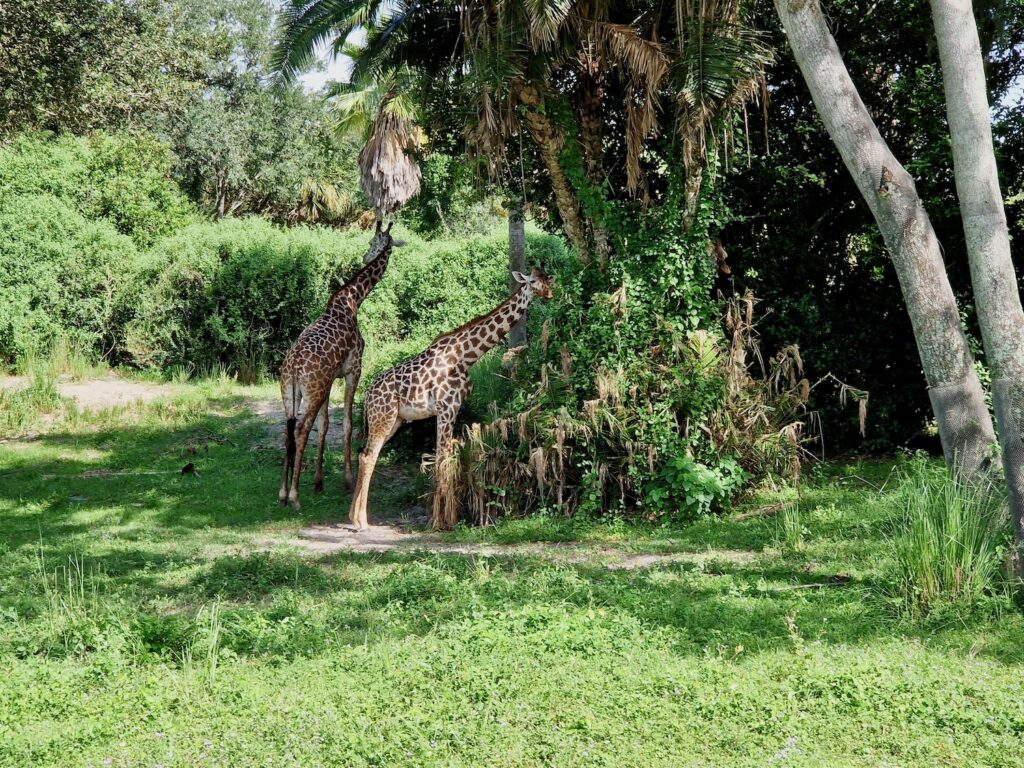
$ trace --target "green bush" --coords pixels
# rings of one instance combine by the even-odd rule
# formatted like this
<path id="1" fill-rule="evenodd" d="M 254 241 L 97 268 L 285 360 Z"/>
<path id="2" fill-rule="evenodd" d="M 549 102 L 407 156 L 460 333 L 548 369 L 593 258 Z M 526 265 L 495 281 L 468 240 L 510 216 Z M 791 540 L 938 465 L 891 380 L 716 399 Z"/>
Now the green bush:
<path id="1" fill-rule="evenodd" d="M 298 227 L 283 229 L 256 218 L 197 224 L 161 241 L 143 256 L 130 299 L 136 311 L 127 328 L 126 352 L 135 365 L 153 368 L 183 367 L 195 373 L 223 367 L 233 373 L 273 373 L 302 329 L 324 310 L 328 296 L 359 268 L 372 236 L 367 232 Z M 507 243 L 503 236 L 480 237 L 459 243 L 423 240 L 404 231 L 405 245 L 394 250 L 388 272 L 360 310 L 360 327 L 367 344 L 364 356 L 364 381 L 380 370 L 424 349 L 436 335 L 491 309 L 507 293 Z M 555 238 L 532 233 L 530 251 L 543 259 L 561 246 Z"/>
<path id="2" fill-rule="evenodd" d="M 74 208 L 87 220 L 103 219 L 143 247 L 197 219 L 194 209 L 171 176 L 173 156 L 169 147 L 150 135 L 114 135 L 97 133 L 87 136 L 64 135 L 55 139 L 42 134 L 24 134 L 0 151 L 0 198 L 22 195 L 50 195 Z"/>
<path id="3" fill-rule="evenodd" d="M 343 233 L 301 227 L 285 230 L 256 217 L 194 224 L 161 241 L 143 256 L 134 287 L 136 313 L 128 324 L 126 350 L 132 363 L 153 369 L 179 365 L 195 372 L 225 367 L 233 372 L 260 366 L 274 368 L 305 325 L 323 311 L 332 281 L 342 272 L 352 272 L 367 247 L 368 237 L 363 233 Z"/>
<path id="4" fill-rule="evenodd" d="M 0 304 L 5 310 L 0 319 L 0 364 L 11 365 L 34 352 L 48 352 L 57 340 L 66 339 L 72 346 L 106 355 L 117 348 L 125 309 L 122 299 L 137 266 L 138 256 L 135 244 L 106 221 L 88 221 L 71 206 L 49 194 L 0 196 Z"/>

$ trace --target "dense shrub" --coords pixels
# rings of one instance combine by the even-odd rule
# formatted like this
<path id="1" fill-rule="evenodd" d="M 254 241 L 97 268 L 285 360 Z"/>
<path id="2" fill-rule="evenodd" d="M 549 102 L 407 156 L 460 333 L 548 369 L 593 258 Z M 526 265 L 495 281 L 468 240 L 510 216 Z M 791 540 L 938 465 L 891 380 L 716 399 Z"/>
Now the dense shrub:
<path id="1" fill-rule="evenodd" d="M 323 311 L 328 296 L 361 266 L 371 234 L 355 230 L 341 232 L 307 227 L 278 228 L 258 218 L 196 224 L 160 242 L 144 256 L 134 289 L 136 314 L 128 325 L 126 351 L 133 364 L 155 368 L 179 367 L 196 373 L 220 367 L 235 373 L 273 372 L 300 331 Z M 472 239 L 461 243 L 425 241 L 403 232 L 407 244 L 395 250 L 387 274 L 360 311 L 361 332 L 368 341 L 364 361 L 364 378 L 424 348 L 437 334 L 490 309 L 507 291 L 507 242 L 500 236 Z M 539 254 L 559 248 L 556 238 L 534 234 L 530 247 Z"/>
<path id="2" fill-rule="evenodd" d="M 35 351 L 48 351 L 56 340 L 66 338 L 73 346 L 91 350 L 101 356 L 118 346 L 120 329 L 125 313 L 123 298 L 137 266 L 137 250 L 131 239 L 121 234 L 107 221 L 88 221 L 70 205 L 50 194 L 0 196 L 0 304 L 5 310 L 0 316 L 0 364 L 9 365 Z"/>
<path id="3" fill-rule="evenodd" d="M 132 363 L 145 367 L 179 366 L 194 372 L 223 366 L 235 372 L 276 365 L 301 329 L 324 308 L 332 277 L 352 270 L 365 250 L 368 237 L 360 233 L 341 233 L 302 227 L 285 230 L 256 217 L 194 224 L 161 241 L 144 255 L 133 292 L 137 298 L 136 312 L 127 329 L 126 352 Z"/>
<path id="4" fill-rule="evenodd" d="M 194 209 L 171 176 L 172 155 L 168 147 L 150 135 L 112 135 L 97 133 L 82 137 L 65 135 L 55 139 L 42 134 L 24 134 L 0 151 L 0 198 L 17 195 L 48 194 L 73 207 L 87 220 L 103 219 L 144 247 L 196 219 Z"/>

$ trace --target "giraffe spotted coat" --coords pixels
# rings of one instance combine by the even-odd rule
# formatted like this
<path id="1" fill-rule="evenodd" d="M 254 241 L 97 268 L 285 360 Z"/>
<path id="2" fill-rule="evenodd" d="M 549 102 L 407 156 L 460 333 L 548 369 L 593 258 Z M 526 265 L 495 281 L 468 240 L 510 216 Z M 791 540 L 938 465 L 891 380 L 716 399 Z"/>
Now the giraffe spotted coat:
<path id="1" fill-rule="evenodd" d="M 521 288 L 491 312 L 439 337 L 423 352 L 380 374 L 368 389 L 364 402 L 367 442 L 360 456 L 359 472 L 350 513 L 350 522 L 360 530 L 367 526 L 367 508 L 369 487 L 377 458 L 382 447 L 405 422 L 437 416 L 437 458 L 438 462 L 451 446 L 456 415 L 470 390 L 469 368 L 485 353 L 499 343 L 525 311 L 534 296 L 552 297 L 550 281 L 541 269 L 535 268 L 529 276 L 516 272 L 514 276 Z"/>
<path id="2" fill-rule="evenodd" d="M 280 386 L 286 421 L 285 455 L 279 499 L 281 505 L 290 502 L 295 509 L 300 509 L 298 489 L 303 457 L 309 434 L 316 423 L 319 441 L 313 490 L 318 492 L 323 490 L 323 455 L 329 423 L 329 399 L 334 379 L 345 379 L 343 426 L 345 482 L 352 487 L 351 430 L 353 399 L 361 374 L 361 364 L 364 341 L 358 329 L 357 313 L 361 304 L 386 271 L 394 241 L 390 234 L 391 225 L 383 231 L 379 222 L 364 261 L 365 266 L 330 297 L 325 312 L 304 330 L 287 354 L 281 368 Z"/>

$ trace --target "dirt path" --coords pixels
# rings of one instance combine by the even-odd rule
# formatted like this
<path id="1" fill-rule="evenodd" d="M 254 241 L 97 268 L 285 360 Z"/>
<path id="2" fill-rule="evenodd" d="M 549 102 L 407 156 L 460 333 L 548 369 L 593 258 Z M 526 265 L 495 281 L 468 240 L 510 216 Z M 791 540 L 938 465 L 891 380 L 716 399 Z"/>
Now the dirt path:
<path id="1" fill-rule="evenodd" d="M 94 379 L 79 381 L 58 381 L 56 387 L 59 395 L 72 399 L 81 410 L 98 410 L 131 404 L 137 402 L 150 402 L 161 397 L 171 396 L 181 391 L 181 387 L 173 385 L 132 381 L 111 376 L 100 379 Z M 18 376 L 0 378 L 0 389 L 16 390 L 30 385 L 28 377 Z"/>
<path id="2" fill-rule="evenodd" d="M 342 523 L 312 525 L 297 531 L 289 538 L 264 540 L 262 546 L 276 546 L 283 543 L 317 555 L 347 552 L 377 553 L 396 552 L 432 552 L 472 556 L 517 557 L 538 557 L 567 564 L 591 563 L 613 569 L 637 569 L 678 562 L 702 565 L 709 562 L 750 563 L 758 553 L 739 550 L 710 550 L 694 553 L 640 554 L 605 545 L 576 542 L 530 542 L 518 544 L 485 544 L 444 541 L 440 536 L 427 530 L 429 516 L 421 506 L 390 510 L 388 519 L 376 519 L 368 530 L 357 533 Z M 181 393 L 183 386 L 133 381 L 110 376 L 100 379 L 57 382 L 59 394 L 74 400 L 79 409 L 96 410 L 147 402 Z M 283 416 L 278 399 L 248 399 L 245 407 L 265 425 L 268 438 L 277 441 L 283 428 Z M 411 466 L 380 467 L 377 480 L 397 485 L 409 484 L 419 467 Z M 328 445 L 334 449 L 340 449 L 342 408 L 331 407 L 331 428 L 328 433 Z M 28 377 L 0 377 L 0 389 L 18 389 L 30 384 Z"/>
<path id="3" fill-rule="evenodd" d="M 300 530 L 296 536 L 283 542 L 314 554 L 355 553 L 404 553 L 431 552 L 472 556 L 505 557 L 536 557 L 571 565 L 587 563 L 612 569 L 631 570 L 658 566 L 673 563 L 688 563 L 700 566 L 715 562 L 744 565 L 753 561 L 759 553 L 745 550 L 710 549 L 705 551 L 658 554 L 629 552 L 613 546 L 575 542 L 531 542 L 508 545 L 449 542 L 428 531 L 415 529 L 399 521 L 377 521 L 366 530 L 357 533 L 344 523 L 312 525 Z"/>

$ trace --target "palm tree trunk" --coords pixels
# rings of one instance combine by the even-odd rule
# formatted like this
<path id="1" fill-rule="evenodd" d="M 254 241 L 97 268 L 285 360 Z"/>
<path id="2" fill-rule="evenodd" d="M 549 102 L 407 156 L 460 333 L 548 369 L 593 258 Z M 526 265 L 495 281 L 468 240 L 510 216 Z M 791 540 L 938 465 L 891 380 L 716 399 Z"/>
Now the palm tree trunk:
<path id="1" fill-rule="evenodd" d="M 703 181 L 703 162 L 695 162 L 687 169 L 684 184 L 684 199 L 683 222 L 684 230 L 689 231 L 696 219 L 700 201 L 700 193 Z"/>
<path id="2" fill-rule="evenodd" d="M 560 163 L 559 153 L 562 143 L 562 136 L 538 107 L 543 107 L 542 98 L 537 88 L 528 84 L 518 86 L 517 93 L 518 99 L 525 107 L 525 119 L 532 138 L 537 145 L 549 176 L 558 209 L 566 234 L 583 264 L 589 263 L 589 251 L 579 204 L 569 181 Z"/>
<path id="3" fill-rule="evenodd" d="M 987 471 L 994 432 L 971 354 L 961 327 L 957 305 L 944 267 L 936 235 L 920 199 L 912 178 L 889 150 L 855 88 L 817 0 L 774 0 L 775 6 L 820 117 L 868 205 L 889 248 L 911 321 L 947 463 L 953 469 L 970 477 Z"/>
<path id="4" fill-rule="evenodd" d="M 1007 225 L 993 147 L 983 62 L 971 0 L 930 0 L 943 76 L 948 120 L 952 142 L 954 173 L 964 228 L 973 287 L 986 358 L 992 369 L 994 402 L 1018 550 L 1024 548 L 1024 371 L 1024 315 L 1011 256 Z"/>
<path id="5" fill-rule="evenodd" d="M 592 61 L 579 72 L 580 80 L 579 92 L 580 96 L 580 138 L 588 181 L 596 188 L 600 188 L 605 179 L 605 172 L 603 166 L 604 140 L 604 121 L 603 104 L 604 90 L 600 79 L 601 75 L 596 61 Z M 611 257 L 611 245 L 608 237 L 601 224 L 590 217 L 589 221 L 594 248 L 599 263 L 604 266 Z"/>
<path id="6" fill-rule="evenodd" d="M 516 290 L 518 284 L 512 276 L 512 272 L 525 272 L 526 268 L 524 212 L 520 204 L 516 204 L 509 208 L 509 282 L 510 292 Z M 514 323 L 507 336 L 507 343 L 509 347 L 517 347 L 527 344 L 527 311 Z"/>

